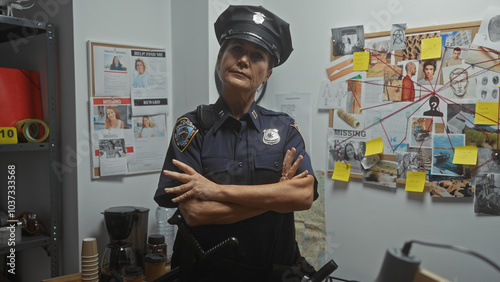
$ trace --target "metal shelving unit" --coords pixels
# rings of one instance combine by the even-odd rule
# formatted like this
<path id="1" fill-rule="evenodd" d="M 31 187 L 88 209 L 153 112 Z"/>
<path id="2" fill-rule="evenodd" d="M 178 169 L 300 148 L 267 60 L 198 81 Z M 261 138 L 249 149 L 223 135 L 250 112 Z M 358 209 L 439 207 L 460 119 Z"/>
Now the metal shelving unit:
<path id="1" fill-rule="evenodd" d="M 45 46 L 38 46 L 45 49 L 46 61 L 47 63 L 45 71 L 47 72 L 46 81 L 47 101 L 47 113 L 50 130 L 49 138 L 43 143 L 0 144 L 0 154 L 6 152 L 27 152 L 48 151 L 47 167 L 40 169 L 49 169 L 50 201 L 47 206 L 50 211 L 50 223 L 46 224 L 48 234 L 35 237 L 29 237 L 23 236 L 20 242 L 16 242 L 16 252 L 32 248 L 41 247 L 48 248 L 50 254 L 51 264 L 51 277 L 59 276 L 60 249 L 59 245 L 60 239 L 60 183 L 57 173 L 57 168 L 60 161 L 58 126 L 56 54 L 55 37 L 54 26 L 50 23 L 45 23 L 27 19 L 4 16 L 0 15 L 0 43 L 36 36 L 45 36 Z M 10 248 L 6 245 L 0 245 L 0 254 L 8 253 Z"/>

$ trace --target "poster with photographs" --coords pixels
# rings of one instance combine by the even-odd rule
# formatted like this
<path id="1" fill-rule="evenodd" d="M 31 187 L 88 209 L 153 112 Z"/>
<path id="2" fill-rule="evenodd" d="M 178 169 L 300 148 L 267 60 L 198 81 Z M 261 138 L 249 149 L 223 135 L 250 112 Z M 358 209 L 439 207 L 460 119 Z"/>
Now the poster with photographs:
<path id="1" fill-rule="evenodd" d="M 92 178 L 111 175 L 152 172 L 161 170 L 167 148 L 166 125 L 166 118 L 169 111 L 167 80 L 167 52 L 162 49 L 87 41 L 90 101 L 89 106 L 90 135 L 92 150 Z M 124 155 L 121 157 L 105 157 L 112 154 L 112 149 L 103 149 L 113 145 L 119 150 L 123 150 L 112 155 Z M 122 137 L 116 138 L 112 136 L 117 134 Z"/>
<path id="2" fill-rule="evenodd" d="M 365 147 L 364 142 L 378 138 L 383 139 L 383 153 L 378 155 L 381 160 L 379 167 L 361 170 L 364 183 L 395 187 L 392 179 L 381 179 L 376 173 L 388 170 L 398 178 L 398 183 L 405 183 L 409 171 L 425 172 L 431 197 L 457 198 L 470 197 L 475 193 L 475 179 L 495 178 L 489 174 L 500 174 L 499 139 L 498 120 L 495 115 L 496 104 L 486 103 L 475 106 L 479 102 L 498 102 L 500 98 L 500 8 L 489 8 L 481 22 L 467 22 L 421 28 L 406 28 L 405 24 L 393 24 L 391 30 L 362 35 L 356 26 L 332 28 L 332 56 L 327 72 L 330 79 L 334 77 L 348 83 L 336 88 L 343 92 L 342 99 L 337 98 L 334 110 L 329 100 L 334 96 L 322 86 L 323 96 L 317 107 L 331 108 L 328 138 L 329 154 L 329 171 L 333 170 L 334 161 L 350 162 L 353 169 L 354 178 L 359 178 L 359 157 L 356 152 Z M 353 78 L 346 75 L 354 73 L 349 68 L 352 64 L 352 49 L 344 46 L 357 46 L 352 43 L 361 37 L 365 38 L 364 45 L 370 54 L 367 70 Z M 462 146 L 477 146 L 477 165 L 465 165 L 453 162 L 455 149 Z M 441 52 L 421 61 L 422 40 L 440 38 Z M 483 200 L 496 192 L 485 184 L 481 184 Z M 475 150 L 463 150 L 462 159 L 474 160 Z M 479 116 L 488 118 L 488 125 L 484 125 Z M 483 205 L 490 209 L 495 203 L 489 202 Z M 387 160 L 394 161 L 393 171 Z"/>
<path id="3" fill-rule="evenodd" d="M 121 175 L 128 174 L 126 149 L 125 144 L 125 140 L 123 135 L 123 131 L 108 131 L 106 132 L 100 132 L 99 145 L 99 156 L 100 172 L 101 176 Z"/>
<path id="4" fill-rule="evenodd" d="M 361 174 L 362 168 L 360 161 L 363 159 L 366 146 L 365 142 L 366 140 L 366 132 L 362 131 L 346 130 L 339 130 L 331 128 L 328 131 L 328 145 L 329 149 L 328 162 L 328 171 L 333 171 L 336 162 L 346 163 L 351 164 L 351 173 L 357 174 Z"/>

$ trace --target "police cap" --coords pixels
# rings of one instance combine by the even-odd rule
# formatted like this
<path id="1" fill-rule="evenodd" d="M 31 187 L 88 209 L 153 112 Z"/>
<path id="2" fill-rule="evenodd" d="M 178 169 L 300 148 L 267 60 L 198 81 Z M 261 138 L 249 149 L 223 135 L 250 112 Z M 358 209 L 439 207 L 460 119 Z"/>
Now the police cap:
<path id="1" fill-rule="evenodd" d="M 237 38 L 246 40 L 257 44 L 265 48 L 270 54 L 274 56 L 276 61 L 275 66 L 283 64 L 287 59 L 293 50 L 290 31 L 289 24 L 271 12 L 260 6 L 235 5 L 231 5 L 219 16 L 214 25 L 217 39 L 221 45 L 225 39 Z"/>

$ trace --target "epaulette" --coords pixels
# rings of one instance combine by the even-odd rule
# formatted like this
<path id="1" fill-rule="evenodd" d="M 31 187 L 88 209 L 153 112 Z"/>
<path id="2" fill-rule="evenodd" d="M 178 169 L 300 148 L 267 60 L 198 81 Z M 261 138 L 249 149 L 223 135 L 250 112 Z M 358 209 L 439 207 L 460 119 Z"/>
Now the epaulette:
<path id="1" fill-rule="evenodd" d="M 200 105 L 197 107 L 198 121 L 200 123 L 201 127 L 201 132 L 204 136 L 208 130 L 212 127 L 216 120 L 216 114 L 214 108 L 214 104 L 211 104 L 207 105 Z"/>

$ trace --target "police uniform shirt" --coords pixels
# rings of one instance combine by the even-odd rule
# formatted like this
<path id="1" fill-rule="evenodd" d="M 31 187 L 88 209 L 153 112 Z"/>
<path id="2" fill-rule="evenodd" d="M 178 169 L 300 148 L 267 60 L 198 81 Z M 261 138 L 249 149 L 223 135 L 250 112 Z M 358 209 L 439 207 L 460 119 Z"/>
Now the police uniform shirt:
<path id="1" fill-rule="evenodd" d="M 314 176 L 309 156 L 306 152 L 303 139 L 293 119 L 286 114 L 270 111 L 253 103 L 249 111 L 238 120 L 231 115 L 223 101 L 220 97 L 215 106 L 217 118 L 212 127 L 204 135 L 201 130 L 196 111 L 188 113 L 177 120 L 164 165 L 163 169 L 179 171 L 171 162 L 174 158 L 187 164 L 210 180 L 219 184 L 253 185 L 278 183 L 282 172 L 282 163 L 287 150 L 296 147 L 295 159 L 301 154 L 304 158 L 297 174 L 307 170 L 309 174 Z M 205 250 L 209 249 L 231 236 L 237 237 L 239 244 L 236 252 L 224 251 L 223 256 L 238 263 L 268 266 L 273 264 L 292 265 L 297 255 L 293 212 L 287 213 L 268 212 L 233 224 L 199 226 L 189 228 Z M 175 195 L 165 193 L 164 188 L 177 186 L 181 183 L 161 174 L 155 199 L 160 206 L 176 206 L 170 201 Z M 314 199 L 317 199 L 317 179 L 314 181 Z"/>

